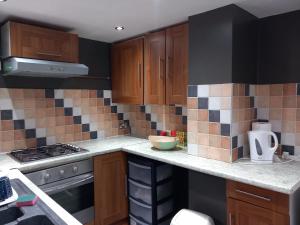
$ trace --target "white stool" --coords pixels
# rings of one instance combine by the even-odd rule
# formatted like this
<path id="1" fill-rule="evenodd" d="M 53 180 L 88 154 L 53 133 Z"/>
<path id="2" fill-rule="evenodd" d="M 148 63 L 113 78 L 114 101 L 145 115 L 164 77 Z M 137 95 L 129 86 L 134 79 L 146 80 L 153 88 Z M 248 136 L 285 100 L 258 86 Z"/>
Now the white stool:
<path id="1" fill-rule="evenodd" d="M 211 217 L 210 217 L 206 215 L 195 211 L 184 209 L 182 209 L 174 216 L 171 222 L 171 225 L 215 225 Z"/>

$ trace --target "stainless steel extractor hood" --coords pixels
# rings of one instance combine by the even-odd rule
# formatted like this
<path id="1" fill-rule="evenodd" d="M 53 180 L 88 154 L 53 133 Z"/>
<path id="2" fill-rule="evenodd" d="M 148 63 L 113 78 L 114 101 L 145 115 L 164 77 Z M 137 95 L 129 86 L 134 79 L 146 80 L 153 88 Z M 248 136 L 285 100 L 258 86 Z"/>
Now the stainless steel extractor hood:
<path id="1" fill-rule="evenodd" d="M 83 76 L 88 74 L 88 67 L 82 64 L 70 63 L 50 61 L 33 59 L 13 57 L 3 60 L 2 71 L 2 76 L 19 76 L 42 77 L 48 77 L 63 78 Z"/>

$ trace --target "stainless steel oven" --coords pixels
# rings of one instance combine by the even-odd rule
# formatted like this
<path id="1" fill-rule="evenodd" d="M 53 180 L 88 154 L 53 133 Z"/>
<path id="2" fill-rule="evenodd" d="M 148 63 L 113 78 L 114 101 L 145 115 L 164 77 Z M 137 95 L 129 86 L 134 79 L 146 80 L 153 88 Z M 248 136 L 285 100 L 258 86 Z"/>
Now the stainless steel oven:
<path id="1" fill-rule="evenodd" d="M 51 197 L 66 210 L 70 213 L 82 223 L 85 224 L 91 222 L 94 218 L 94 186 L 93 163 L 92 159 L 88 159 L 86 160 L 80 161 L 59 166 L 45 169 L 26 174 L 26 176 L 38 186 Z"/>

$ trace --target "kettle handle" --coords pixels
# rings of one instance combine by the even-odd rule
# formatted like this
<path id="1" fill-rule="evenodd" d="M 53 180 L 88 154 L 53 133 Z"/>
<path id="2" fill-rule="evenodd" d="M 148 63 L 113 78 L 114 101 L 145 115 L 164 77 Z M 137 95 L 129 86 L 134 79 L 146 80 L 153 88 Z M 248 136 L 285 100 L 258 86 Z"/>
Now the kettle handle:
<path id="1" fill-rule="evenodd" d="M 274 147 L 273 147 L 269 149 L 275 152 L 277 150 L 278 146 L 278 139 L 275 133 L 270 131 L 269 134 L 273 137 L 275 144 L 274 142 Z"/>

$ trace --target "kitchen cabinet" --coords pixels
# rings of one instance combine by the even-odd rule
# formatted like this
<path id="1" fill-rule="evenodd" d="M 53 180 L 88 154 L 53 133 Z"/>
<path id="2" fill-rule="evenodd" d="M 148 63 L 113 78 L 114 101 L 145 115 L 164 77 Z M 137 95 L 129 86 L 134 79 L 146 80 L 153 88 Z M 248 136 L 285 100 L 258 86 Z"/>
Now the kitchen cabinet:
<path id="1" fill-rule="evenodd" d="M 113 102 L 118 103 L 139 104 L 143 104 L 143 86 L 144 74 L 143 70 L 144 38 L 138 38 L 134 39 L 115 44 L 112 47 L 112 98 Z"/>
<path id="2" fill-rule="evenodd" d="M 184 24 L 176 26 L 166 29 L 166 55 L 167 59 L 166 64 L 166 104 L 177 104 L 186 105 L 187 96 L 188 64 L 188 24 Z"/>
<path id="3" fill-rule="evenodd" d="M 259 224 L 268 225 L 289 225 L 289 196 L 287 195 L 264 189 L 232 181 L 227 181 L 227 211 L 228 225 L 255 225 Z"/>
<path id="4" fill-rule="evenodd" d="M 98 156 L 94 157 L 94 175 L 95 215 L 95 225 L 113 225 L 118 224 L 123 225 L 127 223 L 128 213 L 127 183 L 126 166 L 126 157 L 125 153 L 121 152 L 112 153 Z"/>
<path id="5" fill-rule="evenodd" d="M 186 105 L 188 70 L 188 24 L 183 24 L 174 26 L 161 31 L 146 34 L 144 39 L 140 38 L 114 44 L 112 48 L 112 90 L 113 102 L 117 103 L 138 104 L 177 104 Z"/>
<path id="6" fill-rule="evenodd" d="M 59 61 L 77 63 L 78 61 L 78 36 L 74 34 L 36 26 L 13 22 L 9 22 L 2 27 L 2 37 L 9 43 L 6 50 L 3 50 L 2 55 L 4 57 L 8 57 L 12 56 L 37 59 Z"/>
<path id="7" fill-rule="evenodd" d="M 165 104 L 165 54 L 166 56 L 165 47 L 165 42 L 166 38 L 165 31 L 160 31 L 158 32 L 148 34 L 145 38 L 145 58 L 144 56 L 145 64 L 145 83 L 144 85 L 145 89 L 144 91 L 145 95 L 144 104 Z"/>

